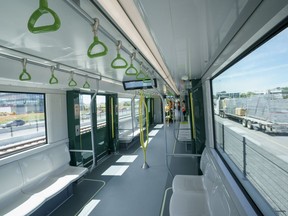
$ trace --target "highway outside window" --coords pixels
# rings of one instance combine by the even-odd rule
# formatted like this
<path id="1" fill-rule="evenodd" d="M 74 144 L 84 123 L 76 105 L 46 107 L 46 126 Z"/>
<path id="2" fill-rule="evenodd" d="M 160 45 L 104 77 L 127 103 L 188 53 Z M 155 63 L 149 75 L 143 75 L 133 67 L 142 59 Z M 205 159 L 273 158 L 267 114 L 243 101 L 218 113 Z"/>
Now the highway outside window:
<path id="1" fill-rule="evenodd" d="M 42 144 L 46 143 L 46 133 L 45 110 L 45 94 L 28 93 L 0 92 L 0 158 L 23 150 L 29 148 Z"/>
<path id="2" fill-rule="evenodd" d="M 91 122 L 90 115 L 91 109 L 90 111 L 91 95 L 89 94 L 80 94 L 80 99 L 79 97 L 80 105 L 80 132 L 83 133 L 91 131 Z"/>
<path id="3" fill-rule="evenodd" d="M 230 166 L 244 187 L 263 213 L 266 211 L 263 209 L 271 206 L 276 215 L 288 215 L 288 114 L 288 30 L 285 29 L 263 44 L 212 80 L 214 115 L 215 146 L 220 153 Z M 265 207 L 262 202 L 258 202 L 259 198 L 268 203 Z M 254 190 L 260 192 L 254 194 Z M 253 189 L 249 191 L 249 187 Z"/>

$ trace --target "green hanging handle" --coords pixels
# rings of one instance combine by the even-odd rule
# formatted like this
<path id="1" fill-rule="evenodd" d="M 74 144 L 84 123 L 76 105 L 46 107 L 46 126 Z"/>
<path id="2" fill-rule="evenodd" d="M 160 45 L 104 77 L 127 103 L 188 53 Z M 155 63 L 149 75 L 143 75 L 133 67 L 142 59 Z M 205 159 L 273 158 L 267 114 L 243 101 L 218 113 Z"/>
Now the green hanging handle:
<path id="1" fill-rule="evenodd" d="M 25 57 L 22 61 L 23 68 L 22 72 L 19 76 L 19 80 L 22 81 L 27 81 L 31 80 L 31 75 L 27 72 L 26 67 L 27 63 L 27 59 Z"/>
<path id="2" fill-rule="evenodd" d="M 142 80 L 145 81 L 143 80 L 147 77 L 146 76 L 142 70 L 143 63 L 141 61 L 140 65 L 140 69 L 139 72 L 136 76 L 136 79 L 138 80 Z"/>
<path id="3" fill-rule="evenodd" d="M 69 87 L 73 87 L 77 86 L 77 82 L 75 81 L 73 77 L 74 77 L 74 73 L 72 72 L 70 77 L 71 77 L 69 82 L 68 85 Z"/>
<path id="4" fill-rule="evenodd" d="M 126 69 L 125 74 L 128 76 L 136 76 L 138 73 L 137 69 L 134 67 L 133 62 L 134 59 L 136 54 L 134 51 L 131 56 L 131 62 L 130 66 Z"/>
<path id="5" fill-rule="evenodd" d="M 88 78 L 88 76 L 86 74 L 85 82 L 83 86 L 83 88 L 89 89 L 90 87 L 90 85 L 87 80 Z"/>
<path id="6" fill-rule="evenodd" d="M 122 43 L 119 39 L 117 47 L 117 56 L 111 63 L 111 67 L 115 69 L 122 69 L 127 68 L 128 64 L 126 60 L 120 55 L 120 51 L 122 44 Z M 121 63 L 123 64 L 120 64 Z"/>
<path id="7" fill-rule="evenodd" d="M 54 72 L 55 68 L 53 65 L 51 68 L 51 77 L 49 81 L 50 84 L 58 84 L 58 79 L 55 77 Z"/>
<path id="8" fill-rule="evenodd" d="M 94 39 L 90 46 L 89 47 L 87 53 L 88 57 L 93 58 L 103 56 L 107 54 L 108 50 L 107 46 L 103 43 L 104 42 L 99 41 L 99 39 L 97 35 L 97 31 L 99 26 L 99 18 L 98 20 L 96 17 L 95 22 L 92 27 L 92 30 L 94 34 Z M 97 47 L 95 46 L 99 46 L 103 48 L 103 51 L 101 52 L 96 53 L 92 53 L 93 48 Z"/>
<path id="9" fill-rule="evenodd" d="M 53 10 L 48 7 L 48 0 L 40 0 L 39 3 L 39 8 L 33 12 L 28 21 L 28 28 L 31 33 L 42 33 L 55 31 L 59 29 L 61 25 L 61 22 L 58 16 Z M 42 15 L 46 14 L 49 13 L 50 13 L 54 19 L 54 23 L 52 25 L 48 25 L 35 27 L 35 25 L 38 20 Z"/>

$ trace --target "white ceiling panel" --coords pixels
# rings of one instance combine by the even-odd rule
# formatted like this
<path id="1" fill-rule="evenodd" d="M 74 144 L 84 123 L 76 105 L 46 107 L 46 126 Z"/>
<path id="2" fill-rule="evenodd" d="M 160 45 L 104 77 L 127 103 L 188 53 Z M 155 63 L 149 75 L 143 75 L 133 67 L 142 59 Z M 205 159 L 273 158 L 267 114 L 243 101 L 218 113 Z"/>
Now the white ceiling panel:
<path id="1" fill-rule="evenodd" d="M 72 9 L 65 1 L 48 1 L 49 7 L 57 13 L 61 21 L 61 25 L 60 29 L 54 32 L 34 34 L 28 31 L 27 24 L 30 16 L 39 6 L 39 1 L 5 0 L 1 1 L 0 14 L 1 14 L 0 25 L 1 32 L 0 37 L 0 52 L 12 54 L 22 58 L 35 59 L 38 57 L 61 63 L 71 67 L 81 69 L 96 74 L 100 74 L 108 79 L 122 81 L 130 78 L 125 75 L 125 69 L 113 69 L 110 64 L 116 56 L 116 45 L 113 41 L 100 31 L 98 31 L 99 40 L 105 43 L 108 48 L 108 54 L 105 56 L 91 59 L 87 55 L 88 48 L 93 41 L 93 35 L 92 28 L 89 22 Z M 93 18 L 99 18 L 101 26 L 116 40 L 121 40 L 126 49 L 132 52 L 134 49 L 112 24 L 108 22 L 100 12 L 88 1 L 81 1 L 81 7 Z M 50 15 L 45 15 L 38 20 L 37 24 L 50 24 L 54 21 Z M 130 65 L 130 56 L 122 50 L 120 52 Z M 137 54 L 136 58 L 143 62 L 145 67 L 151 68 L 145 60 Z M 135 60 L 132 64 L 139 70 L 140 65 Z M 47 76 L 51 75 L 48 68 L 48 72 Z M 48 66 L 52 62 L 47 62 Z M 21 67 L 20 61 L 18 66 Z M 13 78 L 17 79 L 18 75 Z"/>

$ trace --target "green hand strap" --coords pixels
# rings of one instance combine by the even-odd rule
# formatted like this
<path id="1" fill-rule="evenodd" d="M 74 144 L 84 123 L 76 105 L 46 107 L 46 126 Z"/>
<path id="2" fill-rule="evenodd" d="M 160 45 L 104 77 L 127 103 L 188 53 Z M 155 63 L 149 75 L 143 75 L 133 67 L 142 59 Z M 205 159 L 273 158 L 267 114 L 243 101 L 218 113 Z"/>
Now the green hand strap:
<path id="1" fill-rule="evenodd" d="M 92 26 L 92 30 L 94 34 L 94 39 L 90 46 L 89 47 L 87 53 L 88 57 L 93 58 L 103 56 L 107 54 L 108 50 L 107 46 L 103 43 L 104 42 L 99 41 L 97 34 L 98 29 L 99 25 L 99 19 L 96 18 L 94 24 Z M 102 47 L 103 51 L 102 52 L 98 52 L 93 54 L 92 51 L 96 46 L 98 46 Z"/>
<path id="2" fill-rule="evenodd" d="M 125 74 L 128 76 L 136 76 L 138 73 L 137 69 L 135 68 L 133 64 L 133 60 L 135 59 L 136 54 L 134 51 L 131 55 L 131 62 L 130 66 L 126 69 Z"/>
<path id="3" fill-rule="evenodd" d="M 51 70 L 51 77 L 49 81 L 50 84 L 58 84 L 58 79 L 55 77 L 54 72 L 54 68 L 52 65 Z"/>
<path id="4" fill-rule="evenodd" d="M 85 82 L 83 86 L 83 88 L 89 89 L 90 87 L 90 85 L 87 80 L 88 77 L 86 76 Z"/>
<path id="5" fill-rule="evenodd" d="M 19 76 L 19 80 L 22 81 L 27 81 L 31 80 L 31 75 L 27 72 L 26 67 L 27 63 L 27 59 L 25 57 L 22 61 L 23 69 L 20 75 Z"/>
<path id="6" fill-rule="evenodd" d="M 111 63 L 111 67 L 115 69 L 122 69 L 127 68 L 128 64 L 126 60 L 120 55 L 120 51 L 122 44 L 122 43 L 119 39 L 117 46 L 117 56 Z"/>
<path id="7" fill-rule="evenodd" d="M 22 73 L 19 75 L 19 80 L 22 81 L 27 81 L 31 80 L 31 75 L 25 70 L 27 69 L 23 69 Z"/>
<path id="8" fill-rule="evenodd" d="M 73 87 L 77 86 L 77 82 L 73 79 L 74 74 L 72 71 L 71 76 L 71 78 L 68 84 L 69 87 Z"/>
<path id="9" fill-rule="evenodd" d="M 111 62 L 111 67 L 115 69 L 122 69 L 127 68 L 128 64 L 126 60 L 122 57 L 121 57 L 120 53 L 118 53 L 116 58 Z"/>
<path id="10" fill-rule="evenodd" d="M 138 74 L 138 72 L 136 68 L 134 66 L 132 62 L 129 67 L 126 69 L 125 74 L 128 76 L 134 76 Z"/>
<path id="11" fill-rule="evenodd" d="M 108 50 L 107 46 L 102 42 L 100 41 L 99 40 L 97 36 L 94 36 L 94 40 L 90 46 L 89 47 L 87 53 L 88 57 L 93 58 L 103 56 L 107 54 Z M 95 53 L 93 54 L 92 52 L 93 48 L 97 47 L 95 46 L 100 46 L 104 49 L 103 50 L 102 52 Z"/>
<path id="12" fill-rule="evenodd" d="M 48 3 L 47 0 L 40 0 L 39 4 L 39 8 L 33 12 L 33 13 L 30 17 L 28 23 L 28 28 L 30 32 L 35 33 L 43 33 L 48 32 L 55 31 L 59 29 L 61 25 L 61 22 L 58 16 L 53 10 L 48 7 Z M 48 25 L 35 27 L 35 25 L 38 20 L 42 15 L 46 14 L 49 13 L 50 13 L 54 19 L 54 23 L 52 25 Z"/>

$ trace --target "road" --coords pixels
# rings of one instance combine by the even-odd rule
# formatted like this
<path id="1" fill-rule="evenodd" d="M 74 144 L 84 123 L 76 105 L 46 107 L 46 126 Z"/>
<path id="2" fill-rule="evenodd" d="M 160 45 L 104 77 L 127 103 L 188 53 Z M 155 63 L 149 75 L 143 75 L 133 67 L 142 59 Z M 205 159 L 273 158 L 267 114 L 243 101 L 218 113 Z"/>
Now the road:
<path id="1" fill-rule="evenodd" d="M 226 128 L 234 132 L 246 137 L 246 139 L 250 140 L 251 142 L 277 157 L 284 161 L 288 164 L 288 134 L 284 135 L 271 134 L 267 134 L 263 132 L 255 130 L 251 130 L 242 126 L 242 124 L 226 118 L 222 118 L 218 116 L 215 116 L 215 121 L 225 125 L 225 129 Z"/>
<path id="2" fill-rule="evenodd" d="M 264 132 L 252 130 L 245 128 L 237 122 L 227 119 L 220 118 L 219 116 L 215 116 L 216 143 L 221 146 L 221 147 L 243 174 L 243 178 L 248 180 L 260 193 L 269 203 L 280 216 L 288 215 L 288 136 L 276 134 L 272 135 L 266 134 Z M 251 196 L 255 196 L 255 193 L 251 192 Z M 245 155 L 246 163 L 244 163 L 244 155 Z M 223 134 L 224 136 L 224 146 L 223 143 Z M 243 153 L 245 148 L 245 154 Z"/>

